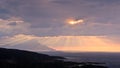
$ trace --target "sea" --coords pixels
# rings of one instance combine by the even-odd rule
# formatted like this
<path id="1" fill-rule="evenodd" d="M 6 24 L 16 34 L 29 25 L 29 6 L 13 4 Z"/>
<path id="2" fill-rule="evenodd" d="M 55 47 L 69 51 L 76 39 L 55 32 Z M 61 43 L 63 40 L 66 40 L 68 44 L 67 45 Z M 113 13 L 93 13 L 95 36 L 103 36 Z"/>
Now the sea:
<path id="1" fill-rule="evenodd" d="M 96 52 L 75 52 L 77 53 L 73 52 L 75 53 L 71 52 L 48 52 L 45 54 L 48 54 L 54 56 L 60 56 L 65 57 L 67 61 L 82 62 L 92 62 L 105 63 L 105 67 L 106 66 L 109 68 L 120 68 L 120 53 L 110 53 Z"/>

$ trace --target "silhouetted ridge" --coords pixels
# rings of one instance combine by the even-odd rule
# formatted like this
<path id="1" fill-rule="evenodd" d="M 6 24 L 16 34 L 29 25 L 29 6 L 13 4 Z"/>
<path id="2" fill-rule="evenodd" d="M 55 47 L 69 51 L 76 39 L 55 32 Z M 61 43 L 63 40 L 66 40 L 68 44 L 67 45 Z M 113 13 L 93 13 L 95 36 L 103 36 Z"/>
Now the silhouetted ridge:
<path id="1" fill-rule="evenodd" d="M 27 62 L 35 62 L 37 61 L 38 62 L 51 60 L 62 59 L 64 58 L 60 57 L 55 56 L 57 57 L 54 56 L 50 56 L 45 54 L 43 54 L 32 52 L 26 51 L 14 49 L 10 49 L 0 48 L 0 59 L 3 59 L 1 60 L 6 59 L 10 59 L 8 60 L 12 59 L 10 60 L 15 60 Z M 31 60 L 32 60 L 33 61 L 31 61 Z"/>
<path id="2" fill-rule="evenodd" d="M 0 68 L 92 68 L 90 67 L 95 68 L 107 68 L 106 66 L 92 65 L 93 63 L 94 64 L 93 62 L 91 65 L 91 63 L 90 62 L 88 66 L 88 62 L 86 66 L 86 63 L 85 63 L 69 62 L 62 60 L 66 58 L 58 56 L 50 56 L 45 54 L 41 54 L 33 52 L 25 51 L 21 50 L 11 49 L 0 48 Z"/>

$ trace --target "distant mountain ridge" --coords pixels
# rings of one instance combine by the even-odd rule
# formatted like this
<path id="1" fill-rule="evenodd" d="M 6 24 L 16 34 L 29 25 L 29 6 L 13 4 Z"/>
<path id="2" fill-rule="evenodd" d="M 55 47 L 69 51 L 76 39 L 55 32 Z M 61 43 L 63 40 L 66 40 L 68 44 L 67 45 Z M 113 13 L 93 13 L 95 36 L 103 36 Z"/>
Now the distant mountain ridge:
<path id="1" fill-rule="evenodd" d="M 40 44 L 38 41 L 34 40 L 30 40 L 28 41 L 27 41 L 23 43 L 18 44 L 13 46 L 4 46 L 5 48 L 9 48 L 18 49 L 25 50 L 38 52 L 39 51 L 55 51 L 55 49 L 53 49 L 44 45 Z"/>
<path id="2" fill-rule="evenodd" d="M 55 49 L 53 49 L 45 45 L 40 44 L 39 40 L 37 39 L 38 38 L 31 35 L 16 35 L 16 36 L 4 38 L 0 40 L 0 46 L 6 48 L 18 49 L 22 50 L 35 51 L 35 52 L 42 51 L 55 51 Z"/>

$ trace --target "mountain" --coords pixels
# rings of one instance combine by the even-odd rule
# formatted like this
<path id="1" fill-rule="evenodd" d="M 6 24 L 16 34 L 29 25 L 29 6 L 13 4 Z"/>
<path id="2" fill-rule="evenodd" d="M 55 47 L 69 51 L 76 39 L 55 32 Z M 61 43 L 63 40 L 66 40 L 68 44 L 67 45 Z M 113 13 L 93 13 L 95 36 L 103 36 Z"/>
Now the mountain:
<path id="1" fill-rule="evenodd" d="M 41 51 L 39 52 L 44 51 L 55 51 L 55 50 L 51 48 L 44 45 L 42 45 L 39 43 L 37 42 L 39 41 L 34 40 L 30 40 L 28 41 L 27 41 L 23 43 L 18 44 L 13 46 L 3 46 L 6 48 L 10 48 L 23 50 L 34 51 L 38 52 Z"/>
<path id="2" fill-rule="evenodd" d="M 65 61 L 62 59 L 66 59 L 64 57 L 56 56 L 51 56 L 44 54 L 37 53 L 28 51 L 21 50 L 11 49 L 0 48 L 0 68 L 108 68 L 105 66 L 96 65 L 97 64 L 100 64 L 98 63 L 83 63 L 71 62 Z M 95 64 L 94 66 L 93 64 Z"/>
<path id="3" fill-rule="evenodd" d="M 0 46 L 6 48 L 18 49 L 22 50 L 35 51 L 55 51 L 55 49 L 53 49 L 45 45 L 40 44 L 39 40 L 37 39 L 38 38 L 30 35 L 16 35 L 16 36 L 4 38 L 0 40 Z"/>
<path id="4" fill-rule="evenodd" d="M 14 49 L 10 49 L 0 48 L 0 68 L 27 68 L 27 67 L 31 68 L 35 67 L 36 68 L 42 68 L 40 67 L 45 68 L 47 67 L 42 67 L 43 64 L 43 66 L 49 63 L 51 63 L 55 62 L 59 59 L 65 59 L 65 58 L 57 56 L 51 56 L 44 54 L 37 53 L 28 51 Z"/>
<path id="5" fill-rule="evenodd" d="M 10 62 L 8 61 L 14 62 L 14 60 L 18 60 L 22 62 L 22 61 L 27 62 L 39 62 L 48 61 L 53 60 L 51 61 L 59 59 L 63 59 L 65 58 L 55 56 L 51 56 L 44 54 L 42 54 L 34 52 L 24 50 L 12 49 L 0 48 L 0 60 L 2 60 L 6 59 L 6 61 Z M 17 63 L 17 62 L 16 61 L 16 63 Z"/>

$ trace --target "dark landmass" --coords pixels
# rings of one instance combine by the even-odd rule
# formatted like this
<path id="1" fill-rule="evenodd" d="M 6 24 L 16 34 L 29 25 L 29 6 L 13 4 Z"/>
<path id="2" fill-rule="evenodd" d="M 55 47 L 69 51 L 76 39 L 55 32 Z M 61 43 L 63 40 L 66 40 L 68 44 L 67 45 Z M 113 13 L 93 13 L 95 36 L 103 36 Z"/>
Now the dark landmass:
<path id="1" fill-rule="evenodd" d="M 0 68 L 109 68 L 100 64 L 104 64 L 103 63 L 91 62 L 80 62 L 82 63 L 68 61 L 64 61 L 65 58 L 64 57 L 56 56 L 51 56 L 44 54 L 37 53 L 33 52 L 25 51 L 21 50 L 11 49 L 0 48 Z"/>

